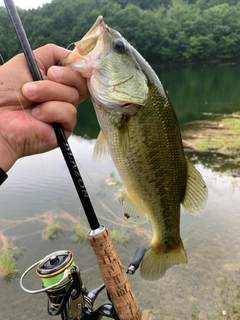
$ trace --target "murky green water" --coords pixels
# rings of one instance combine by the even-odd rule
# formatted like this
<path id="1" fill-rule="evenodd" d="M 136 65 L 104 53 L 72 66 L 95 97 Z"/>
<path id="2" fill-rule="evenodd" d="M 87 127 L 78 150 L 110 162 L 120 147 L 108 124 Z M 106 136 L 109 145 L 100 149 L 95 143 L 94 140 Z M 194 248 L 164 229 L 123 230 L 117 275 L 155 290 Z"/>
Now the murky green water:
<path id="1" fill-rule="evenodd" d="M 240 234 L 239 230 L 240 220 L 240 179 L 236 172 L 237 168 L 229 164 L 227 158 L 221 155 L 204 153 L 191 153 L 186 155 L 191 159 L 202 174 L 209 188 L 209 200 L 205 209 L 198 217 L 181 214 L 181 234 L 189 260 L 188 264 L 172 267 L 164 278 L 156 282 L 148 282 L 141 279 L 138 273 L 130 278 L 137 298 L 142 309 L 151 309 L 157 319 L 240 319 Z M 40 216 L 47 212 L 49 216 L 54 212 L 67 212 L 87 227 L 87 222 L 60 151 L 55 150 L 46 154 L 22 159 L 10 170 L 8 180 L 1 187 L 0 199 L 1 203 L 0 222 L 0 231 L 10 239 L 14 237 L 18 246 L 24 248 L 22 255 L 18 260 L 17 267 L 20 275 L 32 264 L 51 252 L 62 249 L 72 250 L 75 255 L 75 261 L 81 269 L 84 282 L 89 289 L 102 284 L 94 255 L 88 243 L 72 244 L 71 222 L 65 220 L 63 233 L 52 241 L 42 239 L 42 232 L 45 226 L 39 219 L 21 223 L 21 219 Z M 159 71 L 160 76 L 169 93 L 181 124 L 194 120 L 207 119 L 206 113 L 231 113 L 240 110 L 239 75 L 239 65 L 227 65 Z M 100 220 L 112 230 L 121 224 L 117 219 L 122 217 L 121 204 L 113 199 L 117 188 L 104 185 L 105 180 L 115 169 L 110 157 L 97 164 L 91 161 L 94 142 L 99 130 L 93 108 L 87 103 L 79 108 L 79 120 L 74 134 L 70 139 L 70 144 L 85 181 L 89 194 Z M 18 277 L 8 284 L 0 278 L 0 319 L 49 319 L 46 308 L 47 299 L 45 295 L 29 295 L 20 290 Z M 129 240 L 127 245 L 116 245 L 117 251 L 126 269 L 136 248 L 141 245 L 149 246 L 149 239 L 142 235 L 144 229 L 151 237 L 151 226 L 147 223 L 139 227 L 135 232 L 122 220 Z M 35 275 L 31 274 L 25 284 L 32 288 L 40 288 L 41 284 Z M 105 300 L 100 298 L 99 304 Z"/>

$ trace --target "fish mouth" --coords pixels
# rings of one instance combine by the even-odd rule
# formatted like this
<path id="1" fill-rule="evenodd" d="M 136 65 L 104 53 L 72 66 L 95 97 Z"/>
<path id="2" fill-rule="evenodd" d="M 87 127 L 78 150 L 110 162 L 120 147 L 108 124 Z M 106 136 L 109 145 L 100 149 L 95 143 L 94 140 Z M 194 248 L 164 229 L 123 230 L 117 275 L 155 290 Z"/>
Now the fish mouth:
<path id="1" fill-rule="evenodd" d="M 124 71 L 122 69 L 121 63 L 116 64 L 119 60 L 118 58 L 116 62 L 116 55 L 119 53 L 115 51 L 113 45 L 115 40 L 121 39 L 127 49 L 129 45 L 119 32 L 108 27 L 105 23 L 102 16 L 99 16 L 93 25 L 81 40 L 74 43 L 75 47 L 76 48 L 60 61 L 60 65 L 69 67 L 78 71 L 87 81 L 88 88 L 92 99 L 105 107 L 121 110 L 121 112 L 126 112 L 131 113 L 133 108 L 133 113 L 136 113 L 136 105 L 142 105 L 145 103 L 148 92 L 148 88 L 144 88 L 144 93 L 136 94 L 136 89 L 132 95 L 129 83 L 135 79 L 140 86 L 145 80 L 145 75 L 141 74 L 140 73 L 138 68 L 132 68 L 133 71 L 128 72 L 126 65 Z M 128 50 L 124 51 L 124 56 Z M 138 78 L 136 72 L 139 72 Z M 138 85 L 134 84 L 134 88 Z M 120 63 L 122 60 L 120 57 Z"/>
<path id="2" fill-rule="evenodd" d="M 69 66 L 73 68 L 80 68 L 87 64 L 88 66 L 91 59 L 91 61 L 98 57 L 99 53 L 103 51 L 103 41 L 101 41 L 107 28 L 107 26 L 104 21 L 102 16 L 99 16 L 90 30 L 86 33 L 82 39 L 74 43 L 75 47 L 74 50 L 65 57 L 60 61 L 60 65 Z"/>

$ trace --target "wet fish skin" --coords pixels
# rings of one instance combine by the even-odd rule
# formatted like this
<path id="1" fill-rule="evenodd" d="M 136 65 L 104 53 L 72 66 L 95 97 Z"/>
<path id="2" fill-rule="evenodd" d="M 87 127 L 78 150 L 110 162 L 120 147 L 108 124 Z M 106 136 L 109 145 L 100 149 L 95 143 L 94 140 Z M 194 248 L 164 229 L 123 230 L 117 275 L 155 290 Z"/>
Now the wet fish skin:
<path id="1" fill-rule="evenodd" d="M 149 280 L 156 280 L 163 276 L 168 268 L 174 265 L 187 262 L 187 258 L 180 235 L 180 206 L 182 202 L 186 212 L 193 214 L 201 210 L 205 205 L 207 198 L 207 187 L 200 174 L 186 158 L 183 149 L 181 135 L 176 115 L 169 98 L 160 81 L 150 66 L 136 50 L 116 31 L 110 28 L 104 23 L 103 18 L 99 17 L 94 25 L 81 41 L 76 44 L 76 49 L 62 61 L 62 64 L 75 68 L 88 79 L 88 87 L 101 129 L 94 151 L 94 160 L 102 160 L 109 152 L 113 160 L 126 189 L 126 198 L 123 205 L 124 213 L 132 217 L 149 217 L 153 228 L 153 238 L 141 264 L 140 271 L 142 278 Z"/>

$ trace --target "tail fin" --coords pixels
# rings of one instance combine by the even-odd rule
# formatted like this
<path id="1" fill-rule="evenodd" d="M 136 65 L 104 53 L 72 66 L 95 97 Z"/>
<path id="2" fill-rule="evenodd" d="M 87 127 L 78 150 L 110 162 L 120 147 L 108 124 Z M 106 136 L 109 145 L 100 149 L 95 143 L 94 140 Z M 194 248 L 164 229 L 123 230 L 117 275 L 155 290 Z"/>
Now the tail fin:
<path id="1" fill-rule="evenodd" d="M 181 263 L 187 263 L 188 260 L 183 245 L 182 240 L 179 245 L 175 248 L 167 252 L 162 252 L 156 249 L 151 245 L 147 251 L 142 261 L 140 269 L 140 274 L 143 279 L 152 281 L 157 280 L 162 277 L 163 277 L 167 269 L 168 269 L 172 266 L 177 265 Z"/>

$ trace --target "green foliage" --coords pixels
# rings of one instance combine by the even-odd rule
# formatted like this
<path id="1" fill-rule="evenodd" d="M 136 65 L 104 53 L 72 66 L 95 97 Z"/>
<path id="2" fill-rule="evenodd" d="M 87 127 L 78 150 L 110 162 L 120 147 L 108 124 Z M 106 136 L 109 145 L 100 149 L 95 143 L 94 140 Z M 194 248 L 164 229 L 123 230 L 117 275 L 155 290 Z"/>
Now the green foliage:
<path id="1" fill-rule="evenodd" d="M 0 258 L 0 271 L 2 275 L 7 276 L 11 276 L 15 274 L 16 270 L 16 260 L 13 251 L 8 251 L 8 252 L 1 255 Z"/>
<path id="2" fill-rule="evenodd" d="M 73 230 L 74 234 L 71 239 L 73 243 L 76 243 L 81 242 L 86 240 L 87 233 L 86 228 L 79 224 L 75 225 L 74 224 Z"/>
<path id="3" fill-rule="evenodd" d="M 126 231 L 126 229 L 122 228 L 120 230 L 118 229 L 113 229 L 111 233 L 110 233 L 112 241 L 115 243 L 122 244 L 127 244 L 129 239 L 129 237 Z"/>
<path id="4" fill-rule="evenodd" d="M 60 222 L 55 220 L 56 219 L 52 219 L 49 224 L 46 231 L 46 235 L 47 239 L 53 240 L 53 239 L 57 237 L 57 236 L 62 230 L 60 224 Z"/>
<path id="5" fill-rule="evenodd" d="M 22 252 L 22 249 L 18 248 L 12 244 L 9 244 L 9 248 L 0 254 L 0 277 L 14 277 L 17 273 L 16 267 L 17 261 Z"/>
<path id="6" fill-rule="evenodd" d="M 161 6 L 166 6 L 170 5 L 171 1 L 172 0 L 116 0 L 116 2 L 120 4 L 123 9 L 125 7 L 129 4 L 133 4 L 139 7 L 144 10 L 149 10 L 155 9 Z"/>
<path id="7" fill-rule="evenodd" d="M 49 43 L 53 43 L 66 47 L 70 44 L 79 40 L 93 24 L 98 15 L 102 15 L 109 26 L 117 30 L 152 64 L 157 65 L 165 63 L 206 60 L 213 59 L 228 59 L 240 56 L 240 2 L 235 0 L 107 0 L 53 0 L 52 3 L 48 3 L 37 9 L 31 10 L 18 10 L 31 45 L 34 48 Z M 6 61 L 21 50 L 6 12 L 1 6 L 0 11 L 0 52 Z"/>

